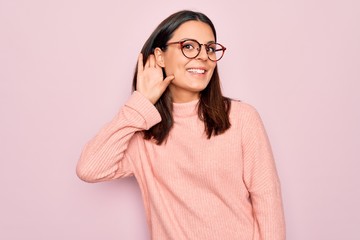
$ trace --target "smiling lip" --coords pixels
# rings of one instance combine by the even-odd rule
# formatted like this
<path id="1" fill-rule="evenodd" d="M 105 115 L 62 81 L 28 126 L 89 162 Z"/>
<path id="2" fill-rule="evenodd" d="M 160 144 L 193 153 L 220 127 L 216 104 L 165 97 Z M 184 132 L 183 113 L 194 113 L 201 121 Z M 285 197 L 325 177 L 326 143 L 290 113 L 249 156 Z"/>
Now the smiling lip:
<path id="1" fill-rule="evenodd" d="M 191 73 L 198 74 L 204 74 L 206 71 L 206 69 L 202 68 L 188 68 L 187 71 Z"/>

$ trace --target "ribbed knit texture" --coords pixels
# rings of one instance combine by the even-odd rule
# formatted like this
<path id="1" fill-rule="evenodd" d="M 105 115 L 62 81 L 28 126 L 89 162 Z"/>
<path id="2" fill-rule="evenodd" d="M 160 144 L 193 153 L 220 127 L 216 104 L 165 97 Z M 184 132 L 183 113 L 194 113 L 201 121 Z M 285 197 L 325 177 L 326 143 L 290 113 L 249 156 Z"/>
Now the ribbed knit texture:
<path id="1" fill-rule="evenodd" d="M 154 141 L 144 140 L 140 131 L 149 128 L 162 120 L 160 115 L 154 106 L 139 93 L 135 91 L 113 120 L 101 129 L 99 133 L 87 143 L 84 148 L 77 166 L 77 175 L 86 182 L 96 182 L 134 175 L 138 181 L 142 194 L 150 233 L 153 240 L 233 240 L 285 240 L 285 227 L 280 187 L 279 181 L 270 145 L 259 114 L 253 107 L 245 103 L 233 101 L 230 114 L 231 128 L 223 134 L 208 139 L 204 131 L 204 124 L 197 115 L 197 101 L 179 104 L 175 102 L 173 107 L 174 125 L 165 144 L 156 145 Z"/>

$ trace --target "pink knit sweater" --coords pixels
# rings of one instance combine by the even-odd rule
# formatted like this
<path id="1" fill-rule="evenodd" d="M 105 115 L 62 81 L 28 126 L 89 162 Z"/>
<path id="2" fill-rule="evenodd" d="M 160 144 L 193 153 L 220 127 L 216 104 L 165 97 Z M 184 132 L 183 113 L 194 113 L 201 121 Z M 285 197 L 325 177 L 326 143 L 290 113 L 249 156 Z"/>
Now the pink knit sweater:
<path id="1" fill-rule="evenodd" d="M 174 124 L 166 143 L 159 146 L 152 141 L 144 140 L 140 131 L 151 127 L 162 120 L 156 109 L 145 97 L 135 91 L 113 120 L 102 129 L 84 148 L 77 166 L 77 174 L 83 180 L 89 182 L 97 182 L 135 175 L 141 190 L 151 237 L 155 240 L 193 240 L 285 240 L 285 227 L 279 181 L 269 142 L 261 120 L 255 109 L 248 104 L 232 101 L 230 116 L 232 127 L 223 134 L 207 139 L 204 129 L 204 124 L 197 116 L 197 101 L 182 104 L 174 103 L 173 115 Z"/>

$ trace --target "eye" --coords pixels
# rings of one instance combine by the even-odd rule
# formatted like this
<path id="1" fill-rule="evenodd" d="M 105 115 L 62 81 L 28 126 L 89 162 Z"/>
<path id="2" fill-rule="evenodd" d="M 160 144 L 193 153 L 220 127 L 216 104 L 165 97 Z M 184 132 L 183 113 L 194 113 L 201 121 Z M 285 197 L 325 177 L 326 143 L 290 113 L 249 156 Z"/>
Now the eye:
<path id="1" fill-rule="evenodd" d="M 217 48 L 217 45 L 215 44 L 211 44 L 207 45 L 207 46 L 206 50 L 207 48 L 207 52 L 212 53 L 216 52 Z"/>
<path id="2" fill-rule="evenodd" d="M 184 42 L 182 47 L 184 48 L 182 49 L 189 50 L 193 50 L 195 48 L 194 43 L 188 42 Z"/>

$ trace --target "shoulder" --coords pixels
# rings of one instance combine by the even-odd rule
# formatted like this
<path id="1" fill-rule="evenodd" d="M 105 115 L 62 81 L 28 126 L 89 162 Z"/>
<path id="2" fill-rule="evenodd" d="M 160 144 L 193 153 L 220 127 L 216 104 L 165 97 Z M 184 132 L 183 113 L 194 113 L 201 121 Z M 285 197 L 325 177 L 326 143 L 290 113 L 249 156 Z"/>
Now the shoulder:
<path id="1" fill-rule="evenodd" d="M 262 119 L 256 107 L 249 103 L 243 101 L 235 100 L 231 100 L 231 106 L 229 116 L 231 124 L 234 128 L 240 129 L 244 129 L 244 126 L 246 129 L 251 128 L 257 128 L 262 126 L 263 124 Z"/>
<path id="2" fill-rule="evenodd" d="M 230 112 L 230 120 L 233 128 L 241 132 L 242 138 L 245 139 L 252 140 L 257 139 L 256 141 L 260 141 L 259 139 L 266 140 L 263 136 L 266 136 L 266 132 L 264 124 L 262 119 L 256 108 L 252 105 L 248 103 L 239 101 L 234 101 L 232 100 Z"/>
<path id="3" fill-rule="evenodd" d="M 258 115 L 258 111 L 257 110 L 254 106 L 249 103 L 243 101 L 231 99 L 231 105 L 230 112 L 230 116 L 238 118 L 241 117 L 245 117 L 251 115 Z"/>

